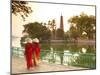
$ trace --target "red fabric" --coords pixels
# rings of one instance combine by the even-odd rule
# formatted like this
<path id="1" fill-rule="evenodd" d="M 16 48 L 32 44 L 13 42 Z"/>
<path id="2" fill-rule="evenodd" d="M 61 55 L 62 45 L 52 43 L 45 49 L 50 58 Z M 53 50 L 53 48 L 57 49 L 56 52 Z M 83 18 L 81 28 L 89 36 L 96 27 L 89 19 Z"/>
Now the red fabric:
<path id="1" fill-rule="evenodd" d="M 33 45 L 31 43 L 27 43 L 25 46 L 25 55 L 27 64 L 27 68 L 30 69 L 30 67 L 34 66 L 33 65 L 32 59 L 33 51 Z"/>
<path id="2" fill-rule="evenodd" d="M 36 55 L 36 57 L 39 61 L 40 55 L 40 50 L 39 43 L 33 43 L 33 48 Z"/>

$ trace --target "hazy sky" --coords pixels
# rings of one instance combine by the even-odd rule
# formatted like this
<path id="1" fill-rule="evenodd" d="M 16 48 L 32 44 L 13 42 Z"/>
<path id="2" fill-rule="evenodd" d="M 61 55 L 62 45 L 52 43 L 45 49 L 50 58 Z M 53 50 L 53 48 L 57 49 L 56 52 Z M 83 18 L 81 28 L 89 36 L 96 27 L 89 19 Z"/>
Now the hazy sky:
<path id="1" fill-rule="evenodd" d="M 16 16 L 12 14 L 12 34 L 17 36 L 21 36 L 21 33 L 23 29 L 22 25 L 25 24 L 29 23 L 30 22 L 36 22 L 34 21 L 42 22 L 46 22 L 47 24 L 48 20 L 50 20 L 55 19 L 56 21 L 57 28 L 59 28 L 60 22 L 60 18 L 61 14 L 63 16 L 64 24 L 64 31 L 67 31 L 68 30 L 70 26 L 67 21 L 68 21 L 68 20 L 71 16 L 80 15 L 81 12 L 83 12 L 89 15 L 95 15 L 95 7 L 91 6 L 87 6 L 75 5 L 71 5 L 57 4 L 53 4 L 41 3 L 37 3 L 29 2 L 29 7 L 30 5 L 33 11 L 33 13 L 28 16 L 30 17 L 26 18 L 26 20 L 24 23 L 22 19 L 19 15 L 17 16 Z"/>

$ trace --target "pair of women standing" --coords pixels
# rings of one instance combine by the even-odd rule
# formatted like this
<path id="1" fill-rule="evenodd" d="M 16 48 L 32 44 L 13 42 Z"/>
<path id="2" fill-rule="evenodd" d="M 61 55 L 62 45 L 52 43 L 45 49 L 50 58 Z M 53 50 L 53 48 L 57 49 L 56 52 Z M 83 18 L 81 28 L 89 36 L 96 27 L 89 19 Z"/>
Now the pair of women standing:
<path id="1" fill-rule="evenodd" d="M 27 69 L 29 69 L 33 67 L 33 66 L 37 66 L 38 63 L 40 59 L 40 53 L 39 40 L 37 38 L 33 39 L 33 41 L 29 38 L 27 38 L 27 43 L 25 45 L 25 54 L 24 52 L 25 56 L 27 65 Z"/>

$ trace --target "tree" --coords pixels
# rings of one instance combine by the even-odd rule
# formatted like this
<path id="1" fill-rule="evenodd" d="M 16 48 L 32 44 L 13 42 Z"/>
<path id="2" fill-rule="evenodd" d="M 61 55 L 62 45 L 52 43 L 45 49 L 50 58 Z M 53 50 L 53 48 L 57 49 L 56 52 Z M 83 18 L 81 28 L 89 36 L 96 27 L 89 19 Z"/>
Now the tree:
<path id="1" fill-rule="evenodd" d="M 33 23 L 29 23 L 24 25 L 24 31 L 22 32 L 25 32 L 29 34 L 29 37 L 33 38 L 31 39 L 38 37 L 36 38 L 48 40 L 49 39 L 51 35 L 50 36 L 50 31 L 47 27 L 42 25 L 41 23 L 35 22 Z"/>
<path id="2" fill-rule="evenodd" d="M 74 38 L 72 39 L 77 40 L 78 36 L 79 37 L 77 28 L 72 25 L 70 28 L 70 34 L 71 38 Z"/>
<path id="3" fill-rule="evenodd" d="M 64 37 L 65 40 L 67 41 L 71 40 L 71 36 L 70 31 L 66 31 L 68 32 L 65 32 Z"/>
<path id="4" fill-rule="evenodd" d="M 51 31 L 51 33 L 52 39 L 56 39 L 56 23 L 54 18 L 51 22 L 49 19 L 48 24 Z"/>
<path id="5" fill-rule="evenodd" d="M 79 35 L 81 37 L 84 31 L 87 35 L 88 39 L 93 39 L 93 37 L 95 33 L 95 29 L 94 29 L 96 26 L 96 20 L 95 16 L 91 15 L 87 15 L 83 13 L 82 13 L 78 16 L 74 16 L 69 19 L 68 22 L 72 25 L 76 27 Z"/>
<path id="6" fill-rule="evenodd" d="M 16 15 L 20 14 L 24 21 L 26 16 L 27 18 L 28 16 L 28 14 L 32 13 L 32 11 L 31 7 L 29 7 L 27 2 L 25 1 L 20 1 L 12 0 L 12 12 L 15 16 Z"/>

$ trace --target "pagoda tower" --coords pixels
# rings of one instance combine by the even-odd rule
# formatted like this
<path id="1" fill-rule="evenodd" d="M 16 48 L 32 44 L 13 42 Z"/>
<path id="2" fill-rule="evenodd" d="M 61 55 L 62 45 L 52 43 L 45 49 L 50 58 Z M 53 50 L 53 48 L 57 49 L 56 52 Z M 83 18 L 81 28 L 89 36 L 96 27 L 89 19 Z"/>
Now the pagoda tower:
<path id="1" fill-rule="evenodd" d="M 61 14 L 60 19 L 60 29 L 64 30 L 63 21 L 63 16 Z"/>

